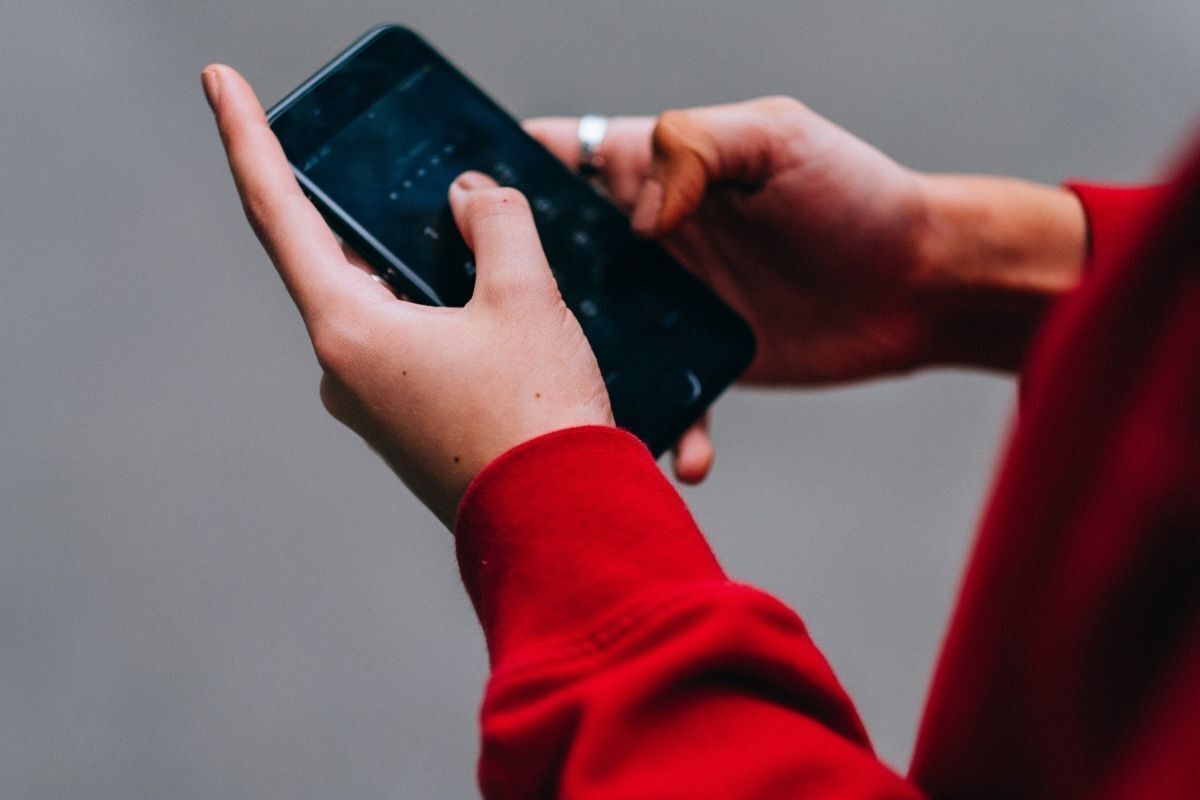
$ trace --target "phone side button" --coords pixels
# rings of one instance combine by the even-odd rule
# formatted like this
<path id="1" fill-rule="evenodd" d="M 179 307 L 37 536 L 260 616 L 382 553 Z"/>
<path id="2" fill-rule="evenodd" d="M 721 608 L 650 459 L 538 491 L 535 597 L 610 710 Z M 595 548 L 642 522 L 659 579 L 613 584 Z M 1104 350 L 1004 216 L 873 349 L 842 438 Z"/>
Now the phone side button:
<path id="1" fill-rule="evenodd" d="M 658 389 L 661 395 L 670 402 L 681 407 L 686 407 L 695 403 L 701 396 L 703 387 L 697 375 L 690 369 L 680 367 L 678 368 L 664 368 L 658 372 Z"/>

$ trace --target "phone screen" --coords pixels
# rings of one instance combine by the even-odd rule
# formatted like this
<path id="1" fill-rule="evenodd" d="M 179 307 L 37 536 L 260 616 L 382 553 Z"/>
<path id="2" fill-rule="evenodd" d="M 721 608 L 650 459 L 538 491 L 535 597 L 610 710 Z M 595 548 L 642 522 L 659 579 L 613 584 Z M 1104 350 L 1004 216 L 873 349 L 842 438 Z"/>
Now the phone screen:
<path id="1" fill-rule="evenodd" d="M 389 27 L 364 39 L 271 112 L 272 124 L 302 184 L 335 230 L 359 250 L 388 281 L 416 301 L 458 307 L 470 300 L 476 265 L 453 220 L 446 197 L 450 183 L 465 170 L 477 170 L 521 191 L 530 203 L 541 241 L 565 302 L 579 320 L 599 362 L 618 421 L 660 453 L 748 363 L 754 343 L 744 323 L 656 245 L 634 238 L 623 215 L 522 130 L 519 124 L 409 30 Z"/>
<path id="2" fill-rule="evenodd" d="M 557 276 L 565 296 L 586 295 L 589 283 L 600 285 L 613 242 L 625 237 L 626 222 L 603 209 L 603 200 L 590 191 L 556 179 L 556 171 L 547 170 L 547 154 L 498 122 L 490 108 L 457 90 L 455 77 L 426 63 L 401 78 L 391 89 L 302 160 L 299 169 L 335 203 L 378 239 L 380 245 L 410 269 L 434 303 L 461 306 L 471 297 L 475 264 L 453 221 L 447 203 L 447 189 L 454 178 L 469 168 L 491 175 L 499 184 L 519 187 L 530 201 L 550 263 L 585 262 L 586 269 L 559 270 Z"/>

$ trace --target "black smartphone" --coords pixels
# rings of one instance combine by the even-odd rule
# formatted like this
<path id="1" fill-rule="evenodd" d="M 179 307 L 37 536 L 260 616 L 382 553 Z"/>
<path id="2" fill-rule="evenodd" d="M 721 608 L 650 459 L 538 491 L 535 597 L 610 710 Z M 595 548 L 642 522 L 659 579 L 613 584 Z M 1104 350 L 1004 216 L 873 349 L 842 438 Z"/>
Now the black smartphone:
<path id="1" fill-rule="evenodd" d="M 747 324 L 657 245 L 632 235 L 626 217 L 522 129 L 520 124 L 410 29 L 386 25 L 369 32 L 270 110 L 267 115 L 302 187 L 336 233 L 358 251 L 390 285 L 416 302 L 460 307 L 472 296 L 475 264 L 453 221 L 447 198 L 449 185 L 462 171 L 477 170 L 521 191 L 530 201 L 541 241 L 565 302 L 578 319 L 594 351 L 608 389 L 616 422 L 642 439 L 658 457 L 750 363 L 755 341 Z"/>

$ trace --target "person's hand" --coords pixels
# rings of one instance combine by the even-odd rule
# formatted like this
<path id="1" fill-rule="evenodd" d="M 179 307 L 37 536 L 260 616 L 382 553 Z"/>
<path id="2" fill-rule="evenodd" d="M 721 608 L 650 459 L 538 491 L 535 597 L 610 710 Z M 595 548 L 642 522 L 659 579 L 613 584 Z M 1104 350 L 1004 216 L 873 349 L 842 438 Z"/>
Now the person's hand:
<path id="1" fill-rule="evenodd" d="M 640 234 L 660 237 L 667 248 L 749 321 L 758 339 L 758 354 L 743 379 L 756 383 L 813 383 L 849 380 L 908 369 L 919 363 L 928 332 L 911 298 L 920 259 L 918 247 L 926 219 L 920 177 L 790 98 L 768 98 L 738 104 L 668 112 L 657 118 L 615 118 L 600 150 L 604 160 L 602 178 L 614 201 L 632 215 L 631 224 Z M 568 163 L 577 158 L 576 121 L 562 117 L 528 121 L 528 130 Z"/>
<path id="2" fill-rule="evenodd" d="M 664 113 L 660 118 L 612 118 L 600 151 L 604 163 L 599 178 L 611 199 L 631 217 L 636 232 L 654 237 L 746 318 L 757 336 L 757 354 L 743 379 L 756 382 L 807 383 L 850 379 L 909 368 L 917 361 L 925 331 L 910 302 L 910 285 L 917 266 L 916 244 L 923 213 L 918 177 L 789 98 L 768 98 L 739 104 Z M 706 418 L 683 435 L 675 449 L 675 474 L 686 483 L 698 483 L 709 473 L 714 455 Z M 526 129 L 573 169 L 578 161 L 577 118 L 529 119 Z"/>
<path id="3" fill-rule="evenodd" d="M 317 211 L 303 195 L 248 83 L 230 67 L 210 66 L 202 76 L 246 214 L 300 310 L 322 369 L 321 398 L 332 414 L 362 436 L 448 527 L 453 527 L 457 505 L 469 482 L 488 462 L 514 446 L 545 433 L 578 425 L 613 425 L 608 396 L 595 359 L 579 325 L 562 300 L 543 253 L 529 208 L 518 191 L 501 188 L 481 173 L 465 173 L 450 187 L 450 202 L 458 226 L 475 255 L 477 274 L 474 295 L 463 309 L 435 308 L 404 302 L 345 253 Z"/>
<path id="4" fill-rule="evenodd" d="M 1011 369 L 1019 365 L 1030 335 L 1051 300 L 1078 280 L 1086 238 L 1081 206 L 1069 191 L 1010 179 L 954 175 L 928 175 L 907 169 L 791 98 L 773 97 L 730 105 L 667 112 L 656 118 L 612 118 L 600 149 L 602 185 L 615 203 L 629 214 L 635 232 L 656 238 L 750 322 L 758 340 L 758 353 L 743 379 L 751 382 L 808 385 L 858 380 L 936 364 L 959 364 Z M 578 163 L 577 119 L 556 117 L 528 120 L 526 128 L 570 167 Z M 680 441 L 677 458 L 699 480 L 713 456 L 705 428 L 694 428 Z"/>

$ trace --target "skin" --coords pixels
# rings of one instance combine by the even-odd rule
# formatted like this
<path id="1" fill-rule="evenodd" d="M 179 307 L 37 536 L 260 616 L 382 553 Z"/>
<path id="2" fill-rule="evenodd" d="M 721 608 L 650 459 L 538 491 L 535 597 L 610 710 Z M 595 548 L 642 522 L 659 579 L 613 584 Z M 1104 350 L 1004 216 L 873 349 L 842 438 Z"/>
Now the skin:
<path id="1" fill-rule="evenodd" d="M 458 177 L 448 196 L 458 226 L 475 255 L 477 269 L 475 294 L 463 309 L 432 308 L 400 300 L 351 259 L 302 192 L 250 86 L 231 68 L 213 65 L 202 76 L 246 214 L 300 310 L 323 373 L 320 395 L 329 412 L 364 438 L 447 527 L 453 528 L 457 505 L 470 481 L 486 464 L 510 448 L 548 432 L 580 425 L 613 425 L 607 393 L 596 361 L 577 321 L 564 304 L 540 246 L 530 209 L 522 196 L 475 172 Z"/>
<path id="2" fill-rule="evenodd" d="M 1078 202 L 1066 191 L 1000 178 L 925 175 L 908 170 L 790 98 L 767 98 L 743 103 L 613 120 L 600 152 L 605 164 L 601 181 L 641 235 L 656 237 L 752 323 L 760 349 L 745 379 L 766 384 L 811 385 L 858 380 L 944 363 L 1014 369 L 1048 303 L 1076 283 L 1085 248 L 1084 218 Z M 517 444 L 565 427 L 614 424 L 607 394 L 587 340 L 558 293 L 524 197 L 475 172 L 462 175 L 451 185 L 448 202 L 477 263 L 476 293 L 463 309 L 432 308 L 405 302 L 372 278 L 362 261 L 342 249 L 318 213 L 302 194 L 248 83 L 230 67 L 215 65 L 205 69 L 203 80 L 247 217 L 300 310 L 322 369 L 321 396 L 330 413 L 361 435 L 449 528 L 466 486 L 487 463 Z M 688 483 L 704 479 L 714 459 L 706 419 L 683 436 L 676 448 L 676 473 Z M 577 158 L 576 119 L 550 118 L 529 122 L 528 129 L 569 165 Z"/>
<path id="3" fill-rule="evenodd" d="M 600 179 L 612 200 L 630 214 L 635 232 L 656 238 L 750 322 L 759 342 L 757 357 L 742 380 L 753 383 L 811 386 L 859 380 L 949 364 L 1012 370 L 1020 365 L 1031 335 L 1052 300 L 1078 282 L 1085 249 L 1085 220 L 1078 199 L 1066 190 L 1006 178 L 922 174 L 904 167 L 791 98 L 772 97 L 736 104 L 667 112 L 656 118 L 614 118 L 599 153 L 604 167 Z M 577 161 L 576 118 L 545 118 L 528 121 L 526 129 L 570 166 Z M 677 447 L 676 472 L 694 483 L 706 475 L 713 456 L 706 424 L 687 433 Z"/>

